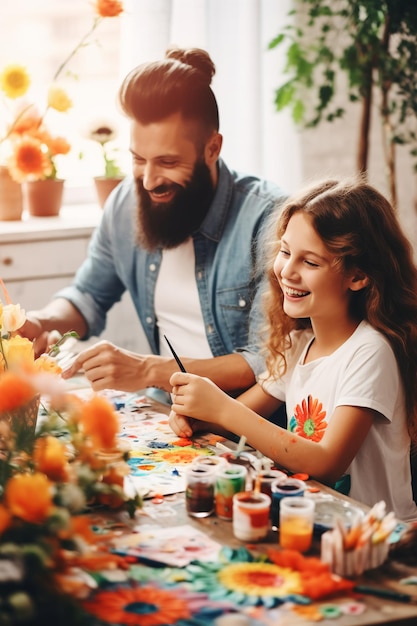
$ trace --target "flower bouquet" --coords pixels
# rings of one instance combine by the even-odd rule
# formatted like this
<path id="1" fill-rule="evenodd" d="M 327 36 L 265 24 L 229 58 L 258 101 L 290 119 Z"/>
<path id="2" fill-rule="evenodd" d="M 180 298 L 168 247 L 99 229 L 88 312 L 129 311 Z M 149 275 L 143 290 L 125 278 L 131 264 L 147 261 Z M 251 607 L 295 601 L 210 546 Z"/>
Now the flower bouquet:
<path id="1" fill-rule="evenodd" d="M 47 115 L 51 112 L 66 113 L 72 106 L 72 101 L 66 90 L 60 83 L 62 75 L 77 52 L 91 43 L 93 34 L 103 19 L 120 15 L 123 11 L 122 1 L 117 0 L 97 0 L 94 4 L 94 15 L 92 25 L 59 66 L 46 90 L 45 102 L 39 107 L 33 102 L 26 100 L 31 83 L 30 74 L 25 66 L 11 62 L 0 71 L 0 90 L 6 110 L 0 126 L 0 146 L 3 152 L 1 158 L 13 181 L 25 184 L 29 212 L 34 215 L 43 215 L 42 209 L 32 208 L 36 201 L 36 197 L 39 192 L 40 182 L 48 181 L 47 189 L 39 202 L 43 205 L 48 202 L 50 207 L 44 212 L 48 215 L 58 215 L 62 200 L 64 180 L 58 175 L 60 155 L 66 155 L 71 151 L 71 145 L 68 139 L 52 131 L 46 123 Z M 54 203 L 49 198 L 51 194 L 57 194 Z M 8 115 L 9 121 L 4 122 Z"/>
<path id="2" fill-rule="evenodd" d="M 124 480 L 129 470 L 126 460 L 128 454 L 118 444 L 119 421 L 113 406 L 107 399 L 95 394 L 85 400 L 68 392 L 54 358 L 48 354 L 34 359 L 30 341 L 15 334 L 25 320 L 24 310 L 9 302 L 0 306 L 1 333 L 0 346 L 0 624 L 38 625 L 51 622 L 72 625 L 82 623 L 83 617 L 76 599 L 85 592 L 87 572 L 122 565 L 121 558 L 109 553 L 92 530 L 87 512 L 98 509 L 133 518 L 141 502 L 139 495 L 124 493 Z M 40 406 L 40 414 L 37 425 L 33 405 Z"/>

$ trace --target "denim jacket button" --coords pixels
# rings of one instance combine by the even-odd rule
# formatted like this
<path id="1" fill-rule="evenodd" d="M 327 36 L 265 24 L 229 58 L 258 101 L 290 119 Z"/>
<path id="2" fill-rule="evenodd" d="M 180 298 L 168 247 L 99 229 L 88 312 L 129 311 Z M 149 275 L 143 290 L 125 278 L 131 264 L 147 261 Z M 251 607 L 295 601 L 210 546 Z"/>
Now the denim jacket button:
<path id="1" fill-rule="evenodd" d="M 146 318 L 146 322 L 149 324 L 153 323 L 152 322 L 152 318 L 149 316 L 147 317 Z"/>
<path id="2" fill-rule="evenodd" d="M 149 266 L 149 270 L 152 272 L 154 272 L 156 269 L 156 265 L 153 263 L 152 262 Z"/>
<path id="3" fill-rule="evenodd" d="M 239 301 L 239 307 L 244 308 L 246 305 L 246 300 L 242 298 L 240 298 Z"/>

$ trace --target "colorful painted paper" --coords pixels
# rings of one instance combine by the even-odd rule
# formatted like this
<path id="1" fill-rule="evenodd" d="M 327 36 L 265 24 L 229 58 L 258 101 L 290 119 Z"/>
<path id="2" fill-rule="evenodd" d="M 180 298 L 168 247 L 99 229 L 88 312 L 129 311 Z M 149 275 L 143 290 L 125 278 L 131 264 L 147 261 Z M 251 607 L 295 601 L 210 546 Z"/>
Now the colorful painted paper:
<path id="1" fill-rule="evenodd" d="M 195 560 L 204 562 L 217 560 L 221 545 L 202 532 L 190 525 L 184 525 L 168 528 L 160 528 L 153 526 L 138 526 L 135 533 L 124 536 L 116 540 L 114 550 L 116 554 L 138 558 L 142 562 L 163 564 L 175 567 L 183 567 Z"/>
<path id="2" fill-rule="evenodd" d="M 145 498 L 176 493 L 185 491 L 185 469 L 197 456 L 214 454 L 217 442 L 226 442 L 225 438 L 211 434 L 204 435 L 196 440 L 178 438 L 169 426 L 168 416 L 153 409 L 152 405 L 145 396 L 107 391 L 106 396 L 114 402 L 120 416 L 121 426 L 120 438 L 129 444 L 130 451 L 128 463 L 131 469 L 126 488 L 133 489 L 138 492 Z"/>

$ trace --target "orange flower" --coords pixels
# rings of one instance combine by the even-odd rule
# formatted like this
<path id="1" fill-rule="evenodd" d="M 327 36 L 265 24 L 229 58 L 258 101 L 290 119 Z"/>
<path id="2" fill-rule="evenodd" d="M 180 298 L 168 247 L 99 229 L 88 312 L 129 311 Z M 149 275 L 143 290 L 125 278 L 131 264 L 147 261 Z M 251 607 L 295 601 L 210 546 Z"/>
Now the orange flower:
<path id="1" fill-rule="evenodd" d="M 12 520 L 12 516 L 8 510 L 4 505 L 0 504 L 0 536 L 8 529 L 10 525 Z"/>
<path id="2" fill-rule="evenodd" d="M 118 0 L 97 0 L 96 2 L 95 9 L 98 15 L 102 17 L 115 17 L 119 15 L 123 12 L 123 3 Z"/>
<path id="3" fill-rule="evenodd" d="M 49 151 L 52 157 L 60 154 L 64 155 L 69 153 L 71 146 L 67 140 L 64 137 L 59 136 L 55 137 L 50 137 L 48 144 Z"/>
<path id="4" fill-rule="evenodd" d="M 123 488 L 124 480 L 124 475 L 129 472 L 122 469 L 118 469 L 114 467 L 110 467 L 109 471 L 103 476 L 102 481 L 105 484 L 111 485 L 115 485 Z M 119 495 L 115 493 L 113 494 L 105 494 L 103 493 L 98 495 L 98 500 L 100 503 L 113 509 L 116 509 L 122 507 L 124 503 L 124 499 Z"/>
<path id="5" fill-rule="evenodd" d="M 51 484 L 47 477 L 39 472 L 32 474 L 17 474 L 10 478 L 6 485 L 5 492 L 5 501 L 12 515 L 20 518 L 30 523 L 42 523 L 50 513 L 53 507 Z"/>
<path id="6" fill-rule="evenodd" d="M 24 406 L 32 399 L 36 392 L 36 391 L 30 382 L 25 378 L 15 372 L 7 371 L 0 375 L 0 413 L 9 411 Z"/>
<path id="7" fill-rule="evenodd" d="M 55 437 L 51 436 L 47 436 L 36 441 L 35 448 L 33 454 L 33 460 L 38 471 L 43 473 L 52 481 L 64 482 L 68 479 L 69 471 L 69 466 L 67 461 L 66 446 Z"/>
<path id="8" fill-rule="evenodd" d="M 301 437 L 310 439 L 313 441 L 317 442 L 321 440 L 327 427 L 327 422 L 325 421 L 326 413 L 323 409 L 322 404 L 318 400 L 308 396 L 307 400 L 303 399 L 301 405 L 297 405 L 294 412 L 294 416 L 296 424 L 295 428 L 291 430 Z"/>
<path id="9" fill-rule="evenodd" d="M 34 105 L 28 105 L 20 114 L 18 113 L 17 117 L 13 123 L 11 130 L 11 134 L 22 135 L 27 133 L 32 134 L 39 128 L 42 122 L 42 118 L 37 109 Z"/>
<path id="10" fill-rule="evenodd" d="M 97 447 L 106 449 L 113 448 L 116 442 L 116 436 L 119 431 L 119 420 L 113 407 L 107 399 L 99 396 L 89 399 L 82 408 L 82 413 L 80 419 L 80 423 L 85 434 L 91 437 Z"/>
<path id="11" fill-rule="evenodd" d="M 127 626 L 159 626 L 163 624 L 174 624 L 184 620 L 184 624 L 193 616 L 186 600 L 180 597 L 173 591 L 146 586 L 146 587 L 135 587 L 131 589 L 119 588 L 112 590 L 99 591 L 93 599 L 83 603 L 84 608 L 90 613 L 107 623 L 118 623 Z M 145 609 L 139 613 L 129 609 L 134 606 Z"/>
<path id="12" fill-rule="evenodd" d="M 29 178 L 38 179 L 44 178 L 52 174 L 53 167 L 47 155 L 44 151 L 40 142 L 36 139 L 28 135 L 15 142 L 14 147 L 14 151 L 8 162 L 9 171 L 12 178 L 18 182 L 23 182 Z"/>

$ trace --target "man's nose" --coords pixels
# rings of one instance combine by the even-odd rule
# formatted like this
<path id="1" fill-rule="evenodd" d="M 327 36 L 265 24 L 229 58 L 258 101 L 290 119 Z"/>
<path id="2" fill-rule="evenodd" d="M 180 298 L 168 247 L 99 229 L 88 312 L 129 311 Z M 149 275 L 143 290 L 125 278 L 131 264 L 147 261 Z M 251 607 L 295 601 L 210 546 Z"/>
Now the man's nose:
<path id="1" fill-rule="evenodd" d="M 144 187 L 147 191 L 151 191 L 157 187 L 159 183 L 158 180 L 158 169 L 153 164 L 147 163 L 143 169 L 143 183 Z"/>

